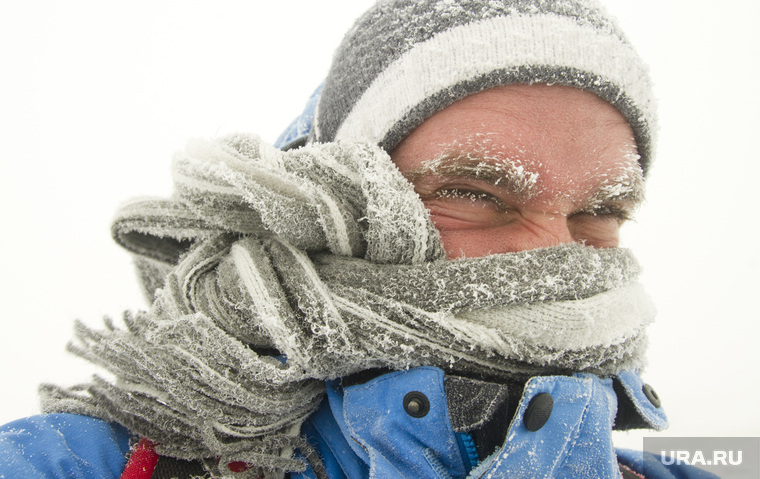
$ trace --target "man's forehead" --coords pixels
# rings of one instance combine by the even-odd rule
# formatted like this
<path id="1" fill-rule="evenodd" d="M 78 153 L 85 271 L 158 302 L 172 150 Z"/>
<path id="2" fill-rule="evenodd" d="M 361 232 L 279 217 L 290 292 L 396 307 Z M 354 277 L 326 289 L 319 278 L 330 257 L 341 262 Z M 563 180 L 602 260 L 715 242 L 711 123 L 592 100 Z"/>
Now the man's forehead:
<path id="1" fill-rule="evenodd" d="M 416 141 L 417 147 L 426 142 L 424 147 L 428 152 L 445 150 L 476 151 L 482 156 L 488 157 L 507 149 L 510 157 L 514 160 L 520 159 L 524 152 L 534 153 L 541 148 L 567 147 L 570 142 L 575 147 L 584 143 L 591 149 L 604 148 L 610 134 L 623 132 L 630 147 L 635 148 L 633 131 L 625 118 L 615 107 L 593 94 L 580 89 L 558 85 L 538 85 L 516 84 L 489 89 L 475 93 L 439 111 L 421 123 L 399 146 L 404 145 L 409 137 L 424 136 L 425 142 Z"/>

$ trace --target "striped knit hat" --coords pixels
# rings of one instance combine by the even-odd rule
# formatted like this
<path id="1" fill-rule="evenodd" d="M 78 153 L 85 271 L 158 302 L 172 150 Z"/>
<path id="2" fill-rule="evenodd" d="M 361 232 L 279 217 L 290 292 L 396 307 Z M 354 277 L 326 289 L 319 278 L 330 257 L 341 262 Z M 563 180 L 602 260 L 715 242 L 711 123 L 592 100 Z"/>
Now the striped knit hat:
<path id="1" fill-rule="evenodd" d="M 337 49 L 316 109 L 310 141 L 364 140 L 376 143 L 389 152 L 416 127 L 436 112 L 471 94 L 500 85 L 542 83 L 568 85 L 592 92 L 616 107 L 632 125 L 644 172 L 651 161 L 655 127 L 655 104 L 646 67 L 609 15 L 593 0 L 381 0 L 358 20 Z"/>

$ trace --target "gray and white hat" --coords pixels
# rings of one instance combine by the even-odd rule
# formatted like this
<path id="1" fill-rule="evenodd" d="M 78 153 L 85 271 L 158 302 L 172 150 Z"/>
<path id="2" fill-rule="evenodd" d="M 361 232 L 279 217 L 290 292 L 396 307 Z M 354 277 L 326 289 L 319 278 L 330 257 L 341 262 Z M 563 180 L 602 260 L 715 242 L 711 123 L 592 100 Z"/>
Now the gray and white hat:
<path id="1" fill-rule="evenodd" d="M 613 20 L 595 0 L 381 0 L 361 17 L 346 35 L 336 52 L 316 109 L 310 141 L 364 140 L 376 143 L 389 152 L 417 126 L 436 112 L 471 94 L 500 85 L 542 83 L 568 85 L 592 92 L 616 107 L 632 126 L 645 173 L 652 157 L 656 116 L 648 70 Z"/>

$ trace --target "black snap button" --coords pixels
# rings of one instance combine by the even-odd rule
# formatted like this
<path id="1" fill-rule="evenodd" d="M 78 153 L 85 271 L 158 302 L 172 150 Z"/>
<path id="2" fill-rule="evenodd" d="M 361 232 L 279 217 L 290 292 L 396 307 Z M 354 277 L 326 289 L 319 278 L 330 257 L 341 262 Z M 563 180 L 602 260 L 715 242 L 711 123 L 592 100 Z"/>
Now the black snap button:
<path id="1" fill-rule="evenodd" d="M 548 393 L 540 393 L 532 398 L 527 408 L 523 418 L 523 422 L 525 426 L 529 431 L 534 432 L 542 428 L 546 423 L 551 415 L 553 408 L 553 397 Z"/>
<path id="2" fill-rule="evenodd" d="M 661 408 L 661 401 L 659 397 L 653 388 L 648 384 L 644 384 L 642 388 L 644 394 L 647 398 L 652 404 L 656 408 Z"/>
<path id="3" fill-rule="evenodd" d="M 422 393 L 417 391 L 413 391 L 406 394 L 403 401 L 403 405 L 406 412 L 411 416 L 417 418 L 425 417 L 430 409 L 430 404 L 428 398 Z"/>

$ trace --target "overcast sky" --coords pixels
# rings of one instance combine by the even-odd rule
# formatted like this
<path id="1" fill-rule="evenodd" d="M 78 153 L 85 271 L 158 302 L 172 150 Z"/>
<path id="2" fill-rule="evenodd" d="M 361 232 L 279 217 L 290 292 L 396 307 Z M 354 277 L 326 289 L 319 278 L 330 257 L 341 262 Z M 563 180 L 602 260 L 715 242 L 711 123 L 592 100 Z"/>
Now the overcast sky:
<path id="1" fill-rule="evenodd" d="M 0 305 L 3 314 L 0 341 L 0 423 L 37 412 L 36 386 L 44 381 L 68 384 L 88 379 L 93 367 L 63 352 L 75 318 L 96 326 L 104 315 L 119 317 L 124 309 L 145 308 L 128 255 L 111 242 L 108 226 L 120 202 L 140 194 L 168 195 L 171 190 L 168 162 L 190 137 L 212 137 L 235 131 L 255 132 L 271 142 L 300 111 L 306 99 L 325 74 L 334 48 L 353 20 L 372 2 L 367 0 L 254 2 L 249 0 L 199 1 L 178 0 L 82 1 L 0 0 L 0 225 Z M 671 419 L 670 436 L 760 436 L 760 417 L 757 413 L 760 317 L 756 300 L 760 295 L 757 204 L 760 157 L 756 143 L 760 130 L 760 98 L 755 83 L 760 73 L 760 42 L 757 32 L 760 4 L 757 0 L 709 2 L 702 0 L 619 0 L 606 2 L 650 65 L 661 107 L 660 144 L 648 185 L 648 200 L 635 223 L 624 228 L 624 244 L 634 249 L 645 268 L 644 281 L 658 305 L 659 317 L 651 332 L 650 365 L 644 376 L 657 390 Z M 637 447 L 640 435 L 620 436 L 620 443 Z"/>

